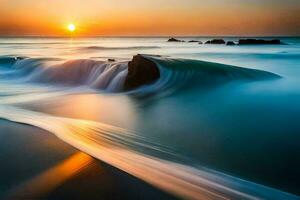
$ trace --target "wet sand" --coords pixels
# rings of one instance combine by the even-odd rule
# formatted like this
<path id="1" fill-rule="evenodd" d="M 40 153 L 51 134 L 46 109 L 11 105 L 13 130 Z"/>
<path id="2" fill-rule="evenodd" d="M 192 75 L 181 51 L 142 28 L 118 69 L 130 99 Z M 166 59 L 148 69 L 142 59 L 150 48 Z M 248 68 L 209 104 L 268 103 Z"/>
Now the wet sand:
<path id="1" fill-rule="evenodd" d="M 62 199 L 147 199 L 175 199 L 175 197 L 165 193 L 136 178 L 91 157 L 88 155 L 79 151 L 47 132 L 31 126 L 0 120 L 0 199 L 53 199 L 57 200 Z"/>

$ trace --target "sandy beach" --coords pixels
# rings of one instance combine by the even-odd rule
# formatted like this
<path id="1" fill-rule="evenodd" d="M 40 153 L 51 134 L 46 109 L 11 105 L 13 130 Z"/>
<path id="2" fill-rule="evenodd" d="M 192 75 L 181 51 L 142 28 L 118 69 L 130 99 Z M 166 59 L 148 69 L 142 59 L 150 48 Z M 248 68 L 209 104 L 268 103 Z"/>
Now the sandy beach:
<path id="1" fill-rule="evenodd" d="M 93 158 L 79 151 L 47 132 L 31 126 L 0 120 L 0 178 L 0 199 L 175 199 L 175 198 L 151 186 L 144 182 Z"/>

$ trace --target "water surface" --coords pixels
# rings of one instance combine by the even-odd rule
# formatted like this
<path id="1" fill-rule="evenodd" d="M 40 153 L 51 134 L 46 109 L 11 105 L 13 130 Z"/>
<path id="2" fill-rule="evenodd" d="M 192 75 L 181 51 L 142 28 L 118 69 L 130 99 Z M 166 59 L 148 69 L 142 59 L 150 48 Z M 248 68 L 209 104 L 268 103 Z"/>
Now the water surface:
<path id="1" fill-rule="evenodd" d="M 33 125 L 51 132 L 64 141 L 89 154 L 154 185 L 159 188 L 183 198 L 217 198 L 252 199 L 256 198 L 273 199 L 298 199 L 300 180 L 299 140 L 300 94 L 299 70 L 300 58 L 300 38 L 281 38 L 287 45 L 237 46 L 213 45 L 202 45 L 195 43 L 168 43 L 166 38 L 29 38 L 0 38 L 0 117 L 17 122 Z M 122 88 L 127 72 L 127 63 L 136 53 L 160 55 L 165 57 L 160 59 L 151 57 L 160 67 L 162 77 L 157 82 L 130 92 L 122 92 Z M 198 39 L 203 42 L 210 38 L 183 38 L 187 39 Z M 248 71 L 240 67 L 260 70 L 262 71 Z M 107 62 L 107 58 L 114 58 L 116 62 Z M 224 39 L 236 41 L 237 37 Z M 213 62 L 203 63 L 198 60 Z"/>

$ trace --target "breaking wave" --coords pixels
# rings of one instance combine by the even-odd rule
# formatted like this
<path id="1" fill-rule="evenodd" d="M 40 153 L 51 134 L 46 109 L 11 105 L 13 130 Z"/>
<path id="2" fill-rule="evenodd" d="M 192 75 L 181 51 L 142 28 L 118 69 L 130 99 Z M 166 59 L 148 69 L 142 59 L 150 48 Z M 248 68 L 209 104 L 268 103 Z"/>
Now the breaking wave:
<path id="1" fill-rule="evenodd" d="M 127 62 L 111 63 L 100 61 L 90 60 L 86 59 L 78 60 L 71 60 L 63 63 L 55 64 L 46 60 L 42 59 L 35 59 L 27 58 L 29 59 L 16 60 L 14 64 L 11 67 L 12 70 L 10 70 L 3 74 L 0 74 L 1 78 L 5 79 L 9 73 L 9 80 L 13 77 L 19 80 L 29 82 L 43 83 L 52 84 L 58 84 L 66 86 L 74 86 L 87 85 L 92 88 L 114 92 L 122 91 L 123 86 L 127 73 Z"/>
<path id="2" fill-rule="evenodd" d="M 21 58 L 17 57 L 1 57 L 0 64 L 6 66 L 7 70 L 2 70 L 0 74 L 1 79 L 9 78 L 13 78 L 29 82 L 52 84 L 58 84 L 66 86 L 79 86 L 84 85 L 96 89 L 109 92 L 124 92 L 124 85 L 128 72 L 128 61 L 118 62 L 109 62 L 86 59 L 70 60 L 63 63 L 46 59 Z M 255 81 L 279 78 L 279 76 L 270 72 L 227 65 L 196 60 L 177 59 L 155 56 L 139 55 L 155 63 L 159 70 L 160 74 L 160 78 L 151 84 L 142 86 L 128 93 L 140 95 L 162 92 L 171 92 L 186 87 L 204 87 L 222 84 L 233 81 Z"/>
<path id="3" fill-rule="evenodd" d="M 208 62 L 197 60 L 181 59 L 167 58 L 169 57 L 152 56 L 142 55 L 147 59 L 151 60 L 158 66 L 160 73 L 160 79 L 153 84 L 146 86 L 140 88 L 134 91 L 135 95 L 161 92 L 162 93 L 169 93 L 177 90 L 194 87 L 204 88 L 208 88 L 214 86 L 221 85 L 229 82 L 236 81 L 255 81 L 270 80 L 280 78 L 280 76 L 276 74 L 270 72 L 259 70 L 240 67 L 222 64 L 218 63 Z"/>

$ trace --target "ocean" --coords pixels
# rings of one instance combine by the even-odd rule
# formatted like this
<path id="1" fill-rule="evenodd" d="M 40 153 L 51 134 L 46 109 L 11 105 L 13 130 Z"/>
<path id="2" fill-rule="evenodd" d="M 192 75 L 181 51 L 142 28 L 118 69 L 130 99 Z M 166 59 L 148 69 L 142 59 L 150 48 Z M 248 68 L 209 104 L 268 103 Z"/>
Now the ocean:
<path id="1" fill-rule="evenodd" d="M 37 127 L 52 133 L 65 142 L 86 153 L 144 181 L 162 190 L 184 199 L 300 199 L 300 147 L 300 38 L 292 37 L 284 37 L 278 38 L 285 44 L 277 45 L 236 45 L 232 46 L 183 42 L 167 42 L 167 37 L 101 37 L 89 38 L 1 37 L 0 42 L 0 118 Z M 159 67 L 160 78 L 155 82 L 127 91 L 123 89 L 128 70 L 128 63 L 135 54 L 141 54 Z M 204 43 L 213 37 L 182 37 L 183 40 L 198 40 Z M 237 41 L 240 37 L 223 37 L 227 41 Z"/>

